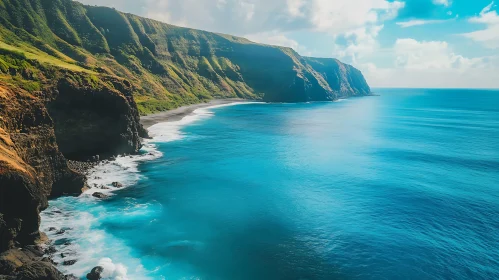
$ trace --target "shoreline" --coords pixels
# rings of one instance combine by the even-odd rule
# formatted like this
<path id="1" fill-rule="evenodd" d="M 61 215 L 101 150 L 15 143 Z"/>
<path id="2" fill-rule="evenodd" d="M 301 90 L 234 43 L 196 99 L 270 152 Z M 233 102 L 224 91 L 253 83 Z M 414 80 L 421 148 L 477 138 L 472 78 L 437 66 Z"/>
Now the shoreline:
<path id="1" fill-rule="evenodd" d="M 87 273 L 97 266 L 101 266 L 104 259 L 108 258 L 112 265 L 128 267 L 120 260 L 108 255 L 92 259 L 87 256 L 88 251 L 81 248 L 73 248 L 80 245 L 78 241 L 80 232 L 96 234 L 78 224 L 73 224 L 68 227 L 67 223 L 53 222 L 58 220 L 68 221 L 68 213 L 62 208 L 58 208 L 59 204 L 65 205 L 64 198 L 62 202 L 56 203 L 51 202 L 49 208 L 42 213 L 42 223 L 40 230 L 45 233 L 48 239 L 45 251 L 45 256 L 51 259 L 57 270 L 70 277 L 83 272 Z M 98 203 L 105 201 L 111 197 L 115 191 L 125 189 L 135 184 L 140 179 L 140 173 L 137 167 L 142 162 L 156 159 L 162 155 L 152 142 L 153 136 L 150 140 L 144 139 L 147 152 L 140 154 L 119 156 L 111 160 L 104 160 L 89 162 L 67 161 L 71 168 L 87 176 L 88 187 L 73 203 L 81 199 Z M 141 117 L 141 122 L 146 130 L 154 125 L 162 123 L 173 126 L 168 129 L 176 134 L 178 129 L 194 121 L 180 122 L 186 117 L 196 115 L 196 110 L 235 104 L 256 102 L 253 100 L 235 99 L 219 99 L 204 103 L 183 106 L 176 109 Z M 58 240 L 72 239 L 72 241 L 57 245 Z M 79 211 L 71 210 L 73 216 Z M 111 271 L 111 267 L 106 267 L 106 271 Z M 95 192 L 102 196 L 94 196 Z M 127 276 L 126 271 L 122 276 Z M 175 138 L 169 141 L 179 140 Z"/>
<path id="2" fill-rule="evenodd" d="M 188 116 L 198 109 L 221 105 L 236 103 L 249 102 L 257 102 L 259 101 L 237 98 L 230 98 L 228 99 L 215 99 L 205 103 L 201 103 L 183 106 L 175 109 L 143 116 L 140 117 L 140 122 L 146 130 L 152 126 L 159 123 L 178 121 L 182 120 L 184 117 Z"/>

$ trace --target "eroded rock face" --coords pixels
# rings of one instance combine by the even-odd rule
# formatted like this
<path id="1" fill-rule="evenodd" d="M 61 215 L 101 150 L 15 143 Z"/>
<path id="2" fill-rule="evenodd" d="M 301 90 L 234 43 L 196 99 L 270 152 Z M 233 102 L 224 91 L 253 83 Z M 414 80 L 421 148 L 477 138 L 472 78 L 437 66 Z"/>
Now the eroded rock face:
<path id="1" fill-rule="evenodd" d="M 97 157 L 104 159 L 121 154 L 132 154 L 137 152 L 141 147 L 140 137 L 147 136 L 139 121 L 139 114 L 132 96 L 132 87 L 128 82 L 117 79 L 110 79 L 111 86 L 106 86 L 90 84 L 84 84 L 67 78 L 61 80 L 58 84 L 53 97 L 48 106 L 50 114 L 54 121 L 57 141 L 59 148 L 66 158 L 73 160 L 91 160 Z"/>
<path id="2" fill-rule="evenodd" d="M 21 280 L 64 280 L 68 278 L 57 270 L 49 259 L 43 257 L 43 252 L 35 246 L 28 246 L 27 248 L 21 249 L 11 249 L 0 254 L 0 280 L 2 275 L 9 275 L 4 279 L 10 279 L 8 277 L 12 277 L 12 279 Z"/>
<path id="3" fill-rule="evenodd" d="M 139 116 L 131 92 L 131 85 L 121 80 L 111 78 L 105 82 L 101 80 L 92 85 L 74 81 L 70 78 L 81 74 L 73 73 L 61 79 L 54 87 L 47 87 L 41 92 L 29 93 L 12 85 L 0 83 L 0 255 L 0 277 L 14 276 L 18 279 L 66 279 L 50 262 L 25 247 L 37 242 L 42 236 L 39 231 L 40 220 L 39 213 L 48 207 L 47 198 L 65 195 L 79 195 L 86 186 L 85 176 L 69 167 L 65 156 L 81 159 L 98 155 L 109 156 L 125 153 L 136 153 L 140 148 L 140 137 L 146 134 L 139 122 Z"/>
<path id="4" fill-rule="evenodd" d="M 14 239 L 22 244 L 28 244 L 34 242 L 39 236 L 38 228 L 39 224 L 39 212 L 48 206 L 47 197 L 56 194 L 79 194 L 87 181 L 84 176 L 69 169 L 66 160 L 58 149 L 53 128 L 53 124 L 43 103 L 26 92 L 19 89 L 13 89 L 9 86 L 0 84 L 0 211 L 3 222 L 0 222 L 0 233 L 3 237 L 0 246 L 0 251 L 12 248 Z"/>

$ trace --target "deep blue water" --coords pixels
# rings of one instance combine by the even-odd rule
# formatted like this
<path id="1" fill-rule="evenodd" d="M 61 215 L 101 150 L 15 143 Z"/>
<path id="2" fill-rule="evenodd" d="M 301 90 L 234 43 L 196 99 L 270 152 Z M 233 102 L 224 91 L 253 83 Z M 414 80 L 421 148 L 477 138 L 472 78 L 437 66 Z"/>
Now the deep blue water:
<path id="1" fill-rule="evenodd" d="M 357 98 L 331 103 L 289 104 L 250 104 L 211 109 L 213 116 L 206 116 L 181 128 L 181 133 L 171 141 L 156 143 L 156 148 L 163 153 L 163 157 L 141 163 L 138 168 L 140 179 L 102 203 L 90 198 L 65 198 L 53 201 L 43 225 L 49 228 L 51 211 L 57 208 L 64 210 L 70 228 L 67 238 L 71 240 L 80 262 L 64 269 L 82 276 L 104 256 L 126 266 L 128 279 L 175 279 L 499 279 L 499 91 L 398 89 L 378 89 L 380 96 Z M 123 270 L 110 277 L 124 275 Z"/>

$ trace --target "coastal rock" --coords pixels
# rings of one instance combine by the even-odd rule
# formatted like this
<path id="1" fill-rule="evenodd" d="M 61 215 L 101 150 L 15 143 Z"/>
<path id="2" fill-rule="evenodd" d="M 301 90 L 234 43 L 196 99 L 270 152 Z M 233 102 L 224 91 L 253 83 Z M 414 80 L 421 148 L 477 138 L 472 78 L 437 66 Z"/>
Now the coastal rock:
<path id="1" fill-rule="evenodd" d="M 23 265 L 19 270 L 16 280 L 64 280 L 67 278 L 63 274 L 56 269 L 51 263 L 46 262 L 36 261 Z"/>
<path id="2" fill-rule="evenodd" d="M 73 265 L 78 261 L 76 260 L 66 260 L 65 262 L 64 260 L 62 264 L 65 266 L 69 266 Z"/>
<path id="3" fill-rule="evenodd" d="M 108 83 L 113 87 L 103 84 L 98 86 L 80 81 L 68 77 L 60 80 L 54 92 L 54 98 L 48 104 L 48 110 L 54 121 L 56 137 L 59 148 L 66 158 L 80 161 L 106 159 L 118 154 L 136 154 L 141 147 L 140 135 L 144 132 L 139 120 L 139 115 L 132 95 L 133 89 L 130 84 L 119 79 L 113 79 L 109 78 Z"/>
<path id="4" fill-rule="evenodd" d="M 56 85 L 48 85 L 35 95 L 14 85 L 0 82 L 0 253 L 14 248 L 34 244 L 43 237 L 39 230 L 40 221 L 39 213 L 48 207 L 48 198 L 64 195 L 79 195 L 87 186 L 83 173 L 96 163 L 82 164 L 78 162 L 68 162 L 58 144 L 66 145 L 65 140 L 77 137 L 74 130 L 64 130 L 72 123 L 81 128 L 90 120 L 83 117 L 99 118 L 89 131 L 84 129 L 80 133 L 93 133 L 95 137 L 104 130 L 108 131 L 104 139 L 110 139 L 116 147 L 105 147 L 110 155 L 126 152 L 136 152 L 140 147 L 139 131 L 143 128 L 139 125 L 137 109 L 129 90 L 125 95 L 118 90 L 125 87 L 119 85 L 122 81 L 112 78 L 116 85 L 111 88 L 112 80 L 108 83 L 102 82 L 100 89 L 86 86 L 84 82 L 70 82 L 67 77 L 55 79 Z M 84 110 L 92 110 L 86 101 L 98 92 L 100 101 L 103 106 L 115 108 L 104 115 L 87 113 Z M 69 153 L 91 156 L 102 153 L 90 150 L 88 145 L 81 143 L 81 152 L 76 145 L 72 147 Z M 31 271 L 51 264 L 26 266 L 23 277 L 29 279 Z M 34 259 L 27 258 L 16 262 L 16 266 L 29 264 L 40 256 L 30 254 Z M 65 115 L 71 107 L 58 110 L 62 104 L 74 107 L 81 115 L 69 113 Z M 104 126 L 112 121 L 120 127 L 115 129 L 105 129 Z M 4 270 L 0 275 L 15 275 L 19 269 L 8 273 Z M 36 272 L 33 277 L 44 274 Z M 3 264 L 2 268 L 13 266 Z"/>
<path id="5" fill-rule="evenodd" d="M 104 199 L 108 198 L 108 196 L 104 194 L 99 192 L 96 192 L 92 194 L 92 196 L 100 199 Z"/>
<path id="6" fill-rule="evenodd" d="M 48 255 L 52 255 L 56 253 L 57 251 L 55 247 L 56 246 L 50 245 L 52 246 L 48 246 L 45 250 L 44 253 Z"/>
<path id="7" fill-rule="evenodd" d="M 100 280 L 102 278 L 101 275 L 103 273 L 104 269 L 102 266 L 97 266 L 92 269 L 90 273 L 88 273 L 86 277 L 87 277 L 88 280 Z"/>
<path id="8" fill-rule="evenodd" d="M 118 188 L 122 188 L 123 186 L 121 183 L 117 182 L 113 182 L 112 185 L 113 187 Z"/>

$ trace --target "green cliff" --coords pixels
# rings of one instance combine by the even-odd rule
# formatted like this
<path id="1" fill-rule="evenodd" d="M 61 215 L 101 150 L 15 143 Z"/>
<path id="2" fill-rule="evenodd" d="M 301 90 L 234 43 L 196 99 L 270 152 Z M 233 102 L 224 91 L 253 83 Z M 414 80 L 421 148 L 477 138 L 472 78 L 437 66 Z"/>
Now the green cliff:
<path id="1" fill-rule="evenodd" d="M 303 57 L 290 48 L 257 44 L 243 38 L 179 27 L 121 12 L 111 8 L 87 6 L 68 0 L 0 0 L 0 48 L 22 52 L 28 57 L 74 70 L 85 71 L 126 78 L 136 86 L 135 99 L 142 114 L 169 109 L 183 105 L 202 102 L 214 98 L 225 98 L 234 97 L 281 102 L 321 101 L 356 95 L 365 95 L 371 92 L 360 71 L 335 59 L 320 59 Z"/>

